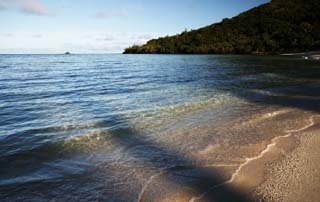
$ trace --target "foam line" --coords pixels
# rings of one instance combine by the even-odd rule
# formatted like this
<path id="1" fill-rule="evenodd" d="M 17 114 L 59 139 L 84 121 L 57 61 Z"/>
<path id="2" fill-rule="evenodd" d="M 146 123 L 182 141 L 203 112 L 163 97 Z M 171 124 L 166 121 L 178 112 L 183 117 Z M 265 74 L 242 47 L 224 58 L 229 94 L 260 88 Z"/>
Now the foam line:
<path id="1" fill-rule="evenodd" d="M 175 170 L 176 167 L 170 167 L 172 168 L 167 168 L 162 170 L 155 174 L 150 177 L 149 178 L 146 183 L 145 183 L 138 196 L 137 202 L 141 202 L 143 198 L 143 196 L 145 192 L 149 186 L 153 181 L 155 178 L 169 172 L 172 170 Z M 210 165 L 198 166 L 202 168 L 219 167 L 235 167 L 239 165 L 235 164 L 211 164 L 213 165 Z"/>
<path id="2" fill-rule="evenodd" d="M 156 174 L 151 176 L 145 184 L 140 192 L 138 196 L 137 202 L 141 202 L 144 194 L 148 187 L 150 185 L 154 178 L 155 178 L 163 174 L 164 172 L 164 170 L 160 171 L 160 172 Z"/>
<path id="3" fill-rule="evenodd" d="M 203 197 L 210 191 L 218 187 L 228 184 L 232 183 L 236 178 L 239 174 L 244 166 L 248 165 L 250 162 L 261 158 L 273 148 L 277 144 L 277 140 L 282 138 L 286 138 L 291 136 L 295 133 L 300 132 L 307 129 L 308 128 L 312 127 L 315 123 L 314 124 L 314 119 L 316 116 L 320 116 L 320 115 L 314 115 L 309 118 L 309 123 L 305 126 L 302 127 L 298 129 L 289 130 L 285 131 L 286 135 L 276 137 L 272 139 L 270 144 L 268 144 L 266 148 L 258 155 L 254 157 L 250 158 L 246 158 L 244 163 L 240 164 L 237 170 L 234 172 L 229 180 L 223 183 L 216 185 L 213 187 L 209 188 L 209 190 L 203 193 L 199 196 L 191 198 L 189 202 L 195 202 Z"/>

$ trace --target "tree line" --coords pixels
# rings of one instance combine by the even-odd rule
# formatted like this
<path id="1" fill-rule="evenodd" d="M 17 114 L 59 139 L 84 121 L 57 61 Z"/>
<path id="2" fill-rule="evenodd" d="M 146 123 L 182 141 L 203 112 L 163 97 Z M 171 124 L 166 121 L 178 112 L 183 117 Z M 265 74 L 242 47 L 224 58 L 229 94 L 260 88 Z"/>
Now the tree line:
<path id="1" fill-rule="evenodd" d="M 196 30 L 184 31 L 180 34 L 158 38 L 149 41 L 143 45 L 134 45 L 124 50 L 124 53 L 140 53 L 181 54 L 250 54 L 255 53 L 259 54 L 306 51 L 314 49 L 320 49 L 320 0 L 273 0 L 269 3 L 261 5 L 230 19 L 226 18 L 222 22 L 210 25 Z"/>

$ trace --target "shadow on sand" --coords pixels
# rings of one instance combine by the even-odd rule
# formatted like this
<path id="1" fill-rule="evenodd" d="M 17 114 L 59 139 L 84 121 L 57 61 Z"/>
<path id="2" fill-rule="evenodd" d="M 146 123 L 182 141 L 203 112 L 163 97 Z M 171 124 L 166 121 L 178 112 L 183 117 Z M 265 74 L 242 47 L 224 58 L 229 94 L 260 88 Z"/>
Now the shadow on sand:
<path id="1" fill-rule="evenodd" d="M 212 169 L 199 167 L 195 166 L 193 161 L 184 157 L 173 149 L 161 147 L 159 144 L 155 144 L 144 136 L 139 134 L 135 131 L 127 128 L 128 129 L 120 129 L 113 132 L 112 139 L 118 142 L 128 148 L 134 148 L 134 152 L 129 154 L 140 160 L 140 163 L 151 166 L 160 170 L 166 170 L 162 176 L 161 174 L 161 179 L 170 183 L 173 183 L 179 187 L 183 188 L 187 187 L 192 196 L 199 196 L 204 193 L 207 193 L 198 201 L 207 202 L 239 202 L 252 201 L 248 195 L 237 190 L 226 184 L 222 185 L 222 183 L 230 179 L 229 178 L 221 177 L 219 172 Z M 147 202 L 155 201 L 152 194 L 148 194 L 148 189 L 145 189 L 146 193 L 142 193 L 141 198 L 138 202 Z M 167 201 L 165 193 L 162 193 L 157 190 L 153 190 L 153 193 L 156 193 L 156 198 L 164 200 L 162 201 Z M 154 159 L 162 159 L 159 161 L 150 161 L 150 157 Z M 164 168 L 164 165 L 168 166 L 172 163 L 175 166 Z M 149 187 L 152 187 L 152 182 Z"/>

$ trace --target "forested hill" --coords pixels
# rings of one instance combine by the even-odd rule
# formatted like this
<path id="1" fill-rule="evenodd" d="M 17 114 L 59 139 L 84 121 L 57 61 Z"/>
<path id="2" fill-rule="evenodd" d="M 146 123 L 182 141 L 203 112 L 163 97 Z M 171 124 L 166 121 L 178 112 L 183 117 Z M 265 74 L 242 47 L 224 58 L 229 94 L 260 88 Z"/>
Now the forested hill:
<path id="1" fill-rule="evenodd" d="M 153 53 L 176 54 L 184 53 L 191 54 L 227 54 L 272 53 L 304 51 L 312 49 L 320 49 L 320 0 L 273 0 L 269 3 L 261 5 L 230 19 L 225 19 L 221 22 L 196 30 L 189 31 L 185 31 L 178 35 L 162 37 L 158 39 L 154 39 L 149 41 L 144 45 L 139 46 L 135 45 L 124 50 L 124 53 Z"/>

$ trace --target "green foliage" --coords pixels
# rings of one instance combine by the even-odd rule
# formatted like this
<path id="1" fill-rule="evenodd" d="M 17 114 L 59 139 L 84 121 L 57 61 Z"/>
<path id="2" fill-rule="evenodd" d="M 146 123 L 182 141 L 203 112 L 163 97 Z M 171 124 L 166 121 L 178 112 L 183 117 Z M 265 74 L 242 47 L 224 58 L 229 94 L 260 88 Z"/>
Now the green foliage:
<path id="1" fill-rule="evenodd" d="M 211 25 L 197 30 L 185 31 L 178 35 L 162 37 L 148 41 L 145 45 L 139 46 L 135 45 L 126 49 L 123 53 L 152 53 L 173 54 L 177 53 L 192 54 L 231 54 L 270 53 L 296 51 L 305 51 L 320 47 L 320 0 L 272 0 L 271 2 L 252 9 L 233 18 L 225 18 L 222 22 Z"/>

